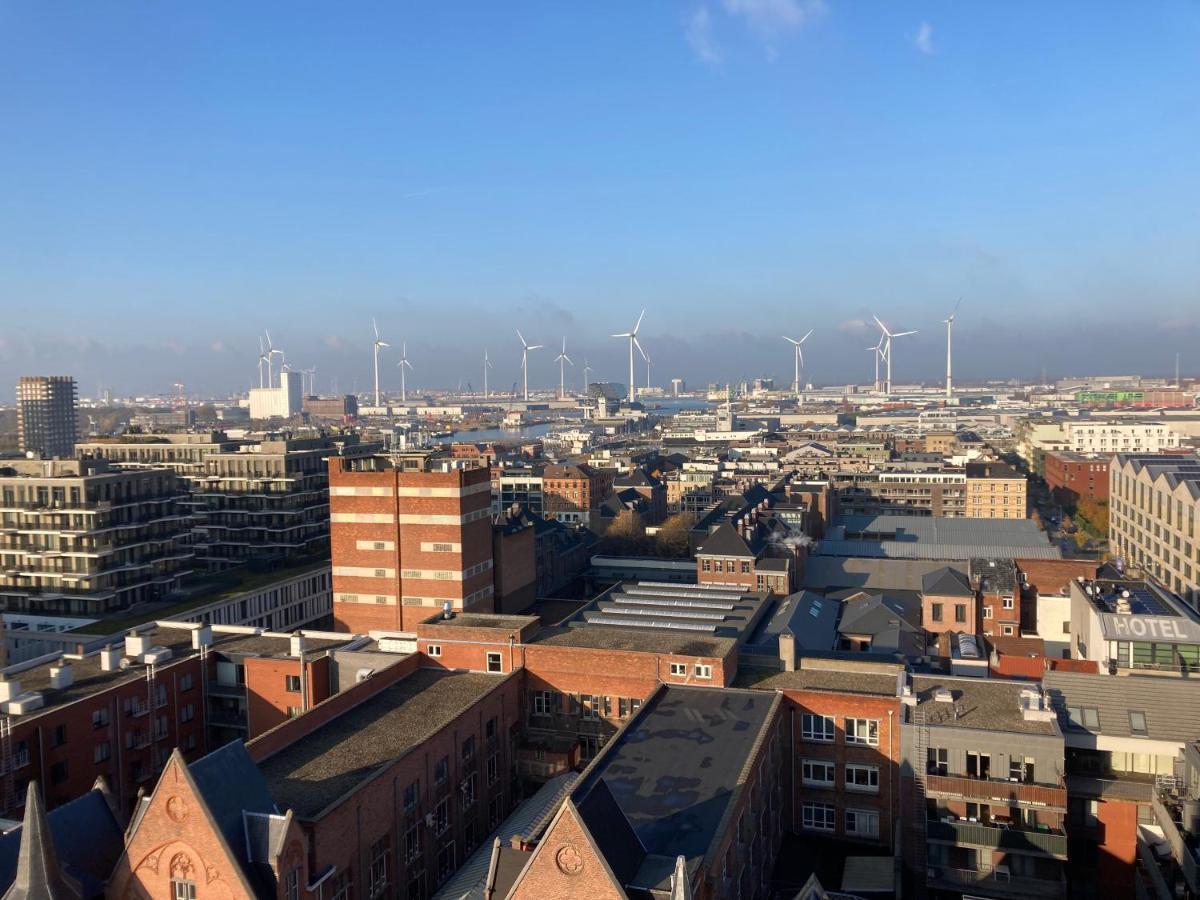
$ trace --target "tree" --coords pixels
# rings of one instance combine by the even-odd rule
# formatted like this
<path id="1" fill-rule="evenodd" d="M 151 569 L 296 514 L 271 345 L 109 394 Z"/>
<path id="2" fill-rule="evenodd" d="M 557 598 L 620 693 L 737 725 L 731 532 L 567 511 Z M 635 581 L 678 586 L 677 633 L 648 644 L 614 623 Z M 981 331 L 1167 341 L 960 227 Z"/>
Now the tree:
<path id="1" fill-rule="evenodd" d="M 642 555 L 646 550 L 646 539 L 644 526 L 640 516 L 633 510 L 623 509 L 613 520 L 604 533 L 601 543 L 601 553 L 608 555 Z"/>
<path id="2" fill-rule="evenodd" d="M 695 521 L 695 516 L 690 513 L 678 513 L 665 520 L 660 527 L 655 539 L 657 553 L 661 556 L 675 558 L 685 558 L 689 556 L 690 545 L 689 540 L 689 532 Z"/>
<path id="3" fill-rule="evenodd" d="M 1097 536 L 1105 537 L 1108 533 L 1108 503 L 1090 498 L 1081 498 L 1077 503 L 1076 518 L 1084 521 L 1090 531 Z"/>

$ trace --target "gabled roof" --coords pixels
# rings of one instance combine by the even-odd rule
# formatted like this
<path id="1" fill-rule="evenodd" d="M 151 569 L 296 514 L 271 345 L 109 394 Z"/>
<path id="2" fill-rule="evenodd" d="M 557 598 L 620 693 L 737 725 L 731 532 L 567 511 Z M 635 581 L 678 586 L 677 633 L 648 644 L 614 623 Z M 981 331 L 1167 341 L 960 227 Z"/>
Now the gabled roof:
<path id="1" fill-rule="evenodd" d="M 77 880 L 82 888 L 81 897 L 92 898 L 103 896 L 104 885 L 124 847 L 122 829 L 114 815 L 108 799 L 106 786 L 99 782 L 91 791 L 51 811 L 45 816 L 62 871 L 70 878 Z M 0 888 L 10 886 L 15 880 L 24 826 L 0 836 Z"/>
<path id="2" fill-rule="evenodd" d="M 3 896 L 5 900 L 76 900 L 82 896 L 82 887 L 77 881 L 65 877 L 60 867 L 38 788 L 36 782 L 31 781 L 28 786 L 24 820 L 20 833 L 20 842 L 16 870 L 11 884 Z"/>
<path id="3" fill-rule="evenodd" d="M 696 555 L 754 558 L 756 554 L 738 531 L 730 523 L 725 522 L 720 525 L 703 540 L 696 551 Z"/>
<path id="4" fill-rule="evenodd" d="M 638 467 L 619 477 L 615 481 L 615 487 L 621 488 L 634 487 L 651 488 L 658 487 L 661 483 L 659 479 L 652 476 L 645 472 L 642 468 Z"/>
<path id="5" fill-rule="evenodd" d="M 944 566 L 925 575 L 922 580 L 922 593 L 940 596 L 951 596 L 972 597 L 974 593 L 967 576 L 959 570 L 948 566 Z"/>

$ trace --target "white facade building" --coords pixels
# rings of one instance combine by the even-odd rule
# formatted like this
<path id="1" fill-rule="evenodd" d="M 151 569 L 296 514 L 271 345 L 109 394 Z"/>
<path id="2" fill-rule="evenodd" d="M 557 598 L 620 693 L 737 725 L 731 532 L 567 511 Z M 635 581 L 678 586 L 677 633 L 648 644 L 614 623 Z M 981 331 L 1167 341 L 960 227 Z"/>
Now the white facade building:
<path id="1" fill-rule="evenodd" d="M 301 414 L 303 403 L 302 378 L 301 373 L 286 371 L 280 372 L 280 386 L 272 388 L 252 388 L 249 393 L 250 418 L 255 419 L 290 418 Z"/>

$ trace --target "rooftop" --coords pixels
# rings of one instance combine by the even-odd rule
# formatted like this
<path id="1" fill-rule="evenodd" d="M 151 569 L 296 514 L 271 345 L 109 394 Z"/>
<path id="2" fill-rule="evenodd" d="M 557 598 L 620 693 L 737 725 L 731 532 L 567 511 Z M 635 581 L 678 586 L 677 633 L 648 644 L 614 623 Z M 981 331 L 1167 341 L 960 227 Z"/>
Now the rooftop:
<path id="1" fill-rule="evenodd" d="M 875 516 L 848 515 L 835 518 L 825 537 L 816 546 L 816 555 L 840 557 L 854 556 L 861 557 L 966 561 L 976 557 L 1047 559 L 1061 559 L 1061 552 L 1032 519 L 985 519 L 981 518 L 885 515 Z"/>
<path id="2" fill-rule="evenodd" d="M 507 679 L 503 676 L 430 670 L 419 670 L 312 731 L 259 764 L 274 799 L 281 809 L 290 808 L 301 818 L 315 818 L 362 783 L 374 778 L 379 772 L 454 721 Z"/>
<path id="3" fill-rule="evenodd" d="M 775 672 L 755 681 L 750 675 L 745 686 L 763 690 L 785 690 L 843 693 L 896 698 L 898 672 L 845 669 L 802 668 L 789 672 Z"/>
<path id="4" fill-rule="evenodd" d="M 500 615 L 469 613 L 457 613 L 449 619 L 442 618 L 440 614 L 427 620 L 424 624 L 436 625 L 442 627 L 477 628 L 519 630 L 538 621 L 538 616 L 512 615 Z"/>
<path id="5" fill-rule="evenodd" d="M 539 632 L 532 643 L 556 646 L 568 646 L 595 649 L 610 649 L 720 658 L 726 657 L 736 646 L 737 641 L 732 638 L 690 633 L 676 633 L 655 629 L 632 629 L 613 626 L 587 624 L 551 627 Z"/>
<path id="6" fill-rule="evenodd" d="M 1107 737 L 1134 738 L 1182 743 L 1194 740 L 1200 733 L 1200 703 L 1196 702 L 1196 685 L 1192 679 L 1145 676 L 1114 676 L 1051 670 L 1043 677 L 1043 685 L 1069 742 L 1072 734 L 1092 733 Z M 1070 721 L 1068 707 L 1096 709 L 1096 720 L 1086 717 L 1075 726 Z"/>
<path id="7" fill-rule="evenodd" d="M 736 586 L 682 584 L 644 581 L 621 583 L 582 610 L 570 624 L 577 628 L 586 628 L 595 625 L 613 626 L 625 629 L 642 629 L 655 632 L 672 631 L 732 638 L 745 642 L 769 608 L 769 594 L 745 591 Z"/>
<path id="8" fill-rule="evenodd" d="M 774 716 L 778 698 L 755 691 L 671 686 L 656 691 L 634 720 L 607 745 L 571 796 L 584 821 L 621 885 L 645 890 L 662 887 L 674 869 L 676 856 L 684 856 L 690 870 L 707 855 L 746 779 L 746 770 Z"/>
<path id="9" fill-rule="evenodd" d="M 917 698 L 916 710 L 924 715 L 926 723 L 932 727 L 947 727 L 1002 732 L 1054 736 L 1060 733 L 1054 718 L 1026 718 L 1020 703 L 1021 693 L 1031 689 L 1031 683 L 966 677 L 913 676 L 912 682 L 913 691 Z M 949 691 L 951 702 L 938 699 L 942 691 Z"/>

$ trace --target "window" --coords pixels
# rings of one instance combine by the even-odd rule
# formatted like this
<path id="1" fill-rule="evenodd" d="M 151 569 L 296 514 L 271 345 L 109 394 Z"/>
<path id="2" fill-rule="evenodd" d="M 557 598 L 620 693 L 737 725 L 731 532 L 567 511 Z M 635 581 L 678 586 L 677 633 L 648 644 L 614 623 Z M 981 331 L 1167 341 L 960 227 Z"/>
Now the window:
<path id="1" fill-rule="evenodd" d="M 853 744 L 863 744 L 873 746 L 879 746 L 879 720 L 848 718 L 846 722 L 846 742 Z"/>
<path id="2" fill-rule="evenodd" d="M 1009 777 L 1010 781 L 1032 783 L 1034 780 L 1034 768 L 1035 762 L 1033 758 L 1026 757 L 1022 758 L 1014 755 L 1009 758 L 1010 766 Z"/>
<path id="3" fill-rule="evenodd" d="M 387 836 L 371 845 L 371 858 L 368 875 L 369 892 L 371 897 L 377 897 L 385 892 L 388 882 L 388 856 L 390 848 Z"/>
<path id="4" fill-rule="evenodd" d="M 1010 596 L 1003 597 L 1003 609 L 1010 610 L 1014 609 L 1014 597 Z"/>
<path id="5" fill-rule="evenodd" d="M 52 747 L 58 747 L 64 745 L 67 740 L 67 732 L 65 724 L 59 724 L 55 726 L 52 735 Z"/>
<path id="6" fill-rule="evenodd" d="M 467 810 L 475 803 L 476 797 L 476 775 L 473 773 L 464 780 L 460 786 L 460 797 L 462 809 Z"/>
<path id="7" fill-rule="evenodd" d="M 111 755 L 111 747 L 109 742 L 107 741 L 95 745 L 93 757 L 95 764 L 99 764 L 108 760 Z"/>
<path id="8" fill-rule="evenodd" d="M 195 709 L 194 704 L 187 704 L 181 708 L 180 717 L 182 722 L 189 722 L 193 720 L 195 716 Z"/>
<path id="9" fill-rule="evenodd" d="M 449 773 L 449 760 L 447 756 L 444 756 L 435 763 L 434 776 L 434 783 L 437 785 L 445 784 L 448 779 Z"/>
<path id="10" fill-rule="evenodd" d="M 532 693 L 532 714 L 535 716 L 548 716 L 552 714 L 551 692 L 547 691 L 536 691 Z"/>
<path id="11" fill-rule="evenodd" d="M 993 608 L 990 606 L 984 606 L 983 609 L 983 620 L 991 620 L 993 617 Z"/>
<path id="12" fill-rule="evenodd" d="M 474 760 L 476 749 L 476 743 L 474 735 L 468 737 L 462 742 L 461 749 L 462 760 L 464 764 L 469 764 Z"/>
<path id="13" fill-rule="evenodd" d="M 964 623 L 967 621 L 966 606 L 965 604 L 955 604 L 955 623 Z"/>
<path id="14" fill-rule="evenodd" d="M 1015 636 L 1015 626 L 1008 624 L 1003 624 L 1002 627 L 1002 635 L 1007 636 Z"/>
<path id="15" fill-rule="evenodd" d="M 928 774 L 944 776 L 948 774 L 948 750 L 945 748 L 931 748 L 927 748 L 927 770 Z"/>
<path id="16" fill-rule="evenodd" d="M 673 676 L 685 677 L 687 672 L 687 664 L 671 662 L 670 665 L 670 674 Z"/>
<path id="17" fill-rule="evenodd" d="M 600 745 L 599 741 L 595 736 L 589 735 L 580 735 L 578 738 L 578 744 L 581 761 L 588 761 L 595 757 L 599 751 Z"/>
<path id="18" fill-rule="evenodd" d="M 448 799 L 444 798 L 436 805 L 434 816 L 434 828 L 435 834 L 440 835 L 446 831 L 449 827 L 450 822 L 449 815 L 449 803 Z"/>
<path id="19" fill-rule="evenodd" d="M 187 691 L 192 689 L 193 685 L 193 675 L 190 673 L 184 673 L 180 679 L 180 691 Z"/>
<path id="20" fill-rule="evenodd" d="M 439 850 L 438 857 L 437 881 L 439 884 L 451 875 L 455 868 L 455 861 L 456 857 L 454 841 L 451 841 Z"/>
<path id="21" fill-rule="evenodd" d="M 1100 727 L 1097 709 L 1089 707 L 1067 706 L 1069 726 L 1077 730 L 1099 731 Z"/>
<path id="22" fill-rule="evenodd" d="M 809 830 L 832 831 L 836 828 L 836 810 L 834 806 L 822 803 L 807 803 L 802 804 L 802 827 Z"/>
<path id="23" fill-rule="evenodd" d="M 300 900 L 300 866 L 290 868 L 285 877 L 285 900 Z"/>
<path id="24" fill-rule="evenodd" d="M 807 741 L 822 742 L 833 742 L 835 735 L 835 725 L 833 717 L 808 714 L 802 714 L 802 739 Z"/>
<path id="25" fill-rule="evenodd" d="M 486 782 L 489 787 L 495 785 L 498 780 L 498 759 L 496 754 L 492 754 L 486 761 Z"/>
<path id="26" fill-rule="evenodd" d="M 846 764 L 845 769 L 845 787 L 847 791 L 871 793 L 879 793 L 879 770 L 877 766 L 856 764 Z"/>
<path id="27" fill-rule="evenodd" d="M 171 884 L 172 894 L 173 900 L 196 900 L 196 887 L 194 882 L 176 879 L 172 879 Z"/>
<path id="28" fill-rule="evenodd" d="M 747 561 L 742 561 L 740 565 L 740 569 L 742 574 L 750 574 L 750 563 Z"/>
<path id="29" fill-rule="evenodd" d="M 835 778 L 836 766 L 831 762 L 805 759 L 802 763 L 802 780 L 805 785 L 820 787 L 835 787 Z"/>
<path id="30" fill-rule="evenodd" d="M 429 657 L 436 658 L 441 657 L 442 653 L 442 649 L 441 645 L 431 644 L 427 646 L 427 654 Z"/>
<path id="31" fill-rule="evenodd" d="M 942 609 L 942 603 L 933 603 L 931 606 L 931 620 L 934 622 L 940 622 L 943 620 Z"/>
<path id="32" fill-rule="evenodd" d="M 705 679 L 712 679 L 712 666 L 698 664 L 694 666 L 694 674 L 696 678 Z"/>
<path id="33" fill-rule="evenodd" d="M 334 877 L 331 884 L 331 900 L 350 900 L 352 883 L 350 870 L 345 870 Z M 194 900 L 194 893 L 191 898 Z"/>
<path id="34" fill-rule="evenodd" d="M 502 664 L 502 657 L 500 652 L 488 652 L 486 662 L 487 672 L 492 673 L 498 673 L 503 671 Z"/>
<path id="35" fill-rule="evenodd" d="M 411 862 L 420 856 L 421 851 L 420 834 L 420 825 L 413 825 L 407 830 L 405 838 L 405 858 L 406 862 Z"/>
<path id="36" fill-rule="evenodd" d="M 404 809 L 407 814 L 413 812 L 417 809 L 419 793 L 419 781 L 414 781 L 406 785 L 404 791 Z"/>
<path id="37" fill-rule="evenodd" d="M 878 838 L 879 830 L 879 816 L 877 812 L 865 810 L 847 810 L 845 814 L 845 828 L 846 834 L 862 837 Z"/>
<path id="38" fill-rule="evenodd" d="M 297 675 L 287 675 L 285 678 L 285 689 L 289 692 L 300 692 L 301 688 L 301 678 Z"/>
<path id="39" fill-rule="evenodd" d="M 1136 711 L 1130 710 L 1129 715 L 1130 730 L 1134 734 L 1140 736 L 1147 736 L 1146 720 L 1145 713 L 1141 711 Z"/>
<path id="40" fill-rule="evenodd" d="M 493 741 L 497 737 L 498 721 L 496 717 L 490 717 L 485 723 L 485 740 L 489 742 Z"/>
<path id="41" fill-rule="evenodd" d="M 99 729 L 105 727 L 109 724 L 109 715 L 107 707 L 93 710 L 92 717 L 93 729 Z"/>

